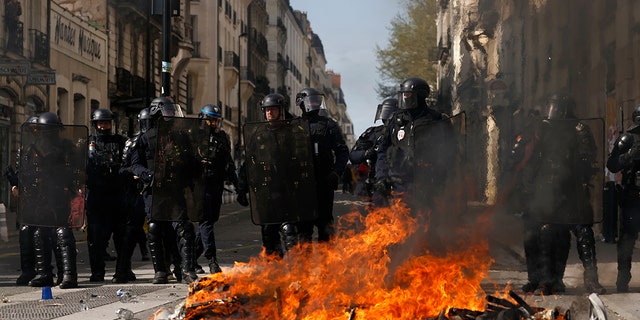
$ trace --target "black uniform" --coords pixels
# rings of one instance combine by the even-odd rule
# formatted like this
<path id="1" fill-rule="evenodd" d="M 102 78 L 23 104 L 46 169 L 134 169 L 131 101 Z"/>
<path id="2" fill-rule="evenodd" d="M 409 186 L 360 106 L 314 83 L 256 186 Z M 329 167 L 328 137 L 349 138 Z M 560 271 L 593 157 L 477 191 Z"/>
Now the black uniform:
<path id="1" fill-rule="evenodd" d="M 612 172 L 622 172 L 622 185 L 623 189 L 620 201 L 620 205 L 622 209 L 622 215 L 620 223 L 620 232 L 617 244 L 617 263 L 618 272 L 616 286 L 618 292 L 628 292 L 631 275 L 632 256 L 634 247 L 640 231 L 640 112 L 640 105 L 635 108 L 633 115 L 634 124 L 628 128 L 624 134 L 620 135 L 615 143 L 607 162 L 607 168 Z"/>
<path id="2" fill-rule="evenodd" d="M 378 126 L 373 126 L 366 129 L 360 136 L 356 142 L 350 153 L 350 160 L 352 164 L 357 165 L 366 162 L 366 164 L 369 168 L 369 172 L 367 178 L 364 183 L 364 192 L 369 196 L 373 195 L 375 180 L 375 169 L 377 158 L 377 146 L 379 141 L 386 131 L 386 125 L 380 125 Z"/>
<path id="3" fill-rule="evenodd" d="M 108 246 L 109 237 L 114 234 L 114 243 L 117 254 L 117 259 L 122 260 L 130 259 L 130 256 L 126 257 L 123 242 L 129 238 L 124 235 L 127 218 L 126 213 L 121 205 L 123 186 L 120 171 L 126 138 L 120 134 L 98 133 L 89 137 L 89 151 L 87 169 L 87 199 L 86 203 L 87 215 L 87 239 L 91 273 L 90 282 L 104 282 L 105 270 L 105 252 Z M 124 274 L 119 274 L 117 269 L 114 278 L 127 278 Z"/>
<path id="4" fill-rule="evenodd" d="M 78 178 L 77 171 L 84 171 L 84 160 L 81 164 L 79 159 L 85 159 L 84 155 L 79 155 L 79 149 L 71 141 L 59 135 L 63 125 L 54 113 L 48 112 L 41 115 L 38 120 L 38 134 L 34 134 L 32 143 L 25 144 L 26 138 L 23 134 L 23 144 L 20 156 L 20 179 L 19 183 L 20 207 L 24 224 L 37 226 L 33 233 L 33 243 L 35 254 L 35 264 L 36 276 L 29 283 L 32 287 L 53 286 L 51 263 L 51 254 L 56 246 L 59 250 L 60 259 L 58 275 L 61 289 L 77 287 L 76 245 L 75 238 L 69 225 L 70 206 L 72 199 L 78 195 L 78 191 L 84 187 Z M 84 133 L 86 139 L 86 127 Z"/>
<path id="5" fill-rule="evenodd" d="M 604 289 L 598 282 L 595 240 L 592 228 L 593 220 L 593 209 L 590 202 L 589 182 L 594 173 L 594 166 L 596 154 L 595 140 L 589 126 L 568 115 L 574 103 L 570 99 L 562 96 L 552 95 L 548 106 L 549 110 L 563 109 L 562 116 L 554 116 L 554 111 L 549 111 L 547 117 L 537 128 L 536 138 L 532 142 L 532 156 L 522 170 L 523 190 L 526 199 L 525 210 L 525 229 L 532 229 L 525 232 L 525 253 L 528 260 L 529 282 L 524 289 L 529 292 L 539 281 L 536 292 L 546 295 L 566 290 L 562 281 L 570 246 L 571 232 L 576 236 L 577 250 L 584 267 L 584 282 L 586 289 L 590 292 L 604 293 Z"/>
<path id="6" fill-rule="evenodd" d="M 349 151 L 346 145 L 340 128 L 334 120 L 325 116 L 319 114 L 319 110 L 313 110 L 303 114 L 303 119 L 309 120 L 310 131 L 313 149 L 314 166 L 317 183 L 318 205 L 318 217 L 316 221 L 312 223 L 302 223 L 300 226 L 300 232 L 301 238 L 307 241 L 311 241 L 313 233 L 314 225 L 318 230 L 318 241 L 327 241 L 332 237 L 335 232 L 334 227 L 333 206 L 334 192 L 337 188 L 338 184 L 346 165 L 349 155 Z"/>
<path id="7" fill-rule="evenodd" d="M 217 131 L 212 130 L 209 135 L 206 145 L 201 148 L 201 153 L 205 179 L 204 188 L 204 220 L 199 222 L 199 235 L 204 246 L 203 253 L 209 264 L 211 273 L 216 273 L 221 271 L 217 261 L 214 225 L 218 220 L 220 216 L 220 210 L 222 203 L 222 196 L 224 189 L 224 182 L 229 180 L 235 187 L 238 183 L 235 165 L 231 156 L 231 145 L 229 136 L 222 130 Z"/>

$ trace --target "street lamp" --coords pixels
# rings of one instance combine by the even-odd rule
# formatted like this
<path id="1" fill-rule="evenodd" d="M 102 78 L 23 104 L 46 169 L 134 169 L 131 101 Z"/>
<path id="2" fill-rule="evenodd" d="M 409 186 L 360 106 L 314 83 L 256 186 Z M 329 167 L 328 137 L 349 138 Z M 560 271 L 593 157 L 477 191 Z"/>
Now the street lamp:
<path id="1" fill-rule="evenodd" d="M 241 52 L 240 39 L 243 37 L 247 37 L 248 33 L 242 32 L 238 37 L 238 81 L 237 85 L 238 85 L 237 91 L 238 111 L 238 121 L 237 125 L 238 129 L 237 134 L 238 136 L 235 151 L 236 149 L 236 159 L 240 160 L 239 159 L 241 155 L 241 150 L 240 150 L 242 142 L 241 136 L 242 134 L 242 125 L 241 121 L 242 116 L 241 101 L 241 78 L 242 74 L 241 69 Z"/>

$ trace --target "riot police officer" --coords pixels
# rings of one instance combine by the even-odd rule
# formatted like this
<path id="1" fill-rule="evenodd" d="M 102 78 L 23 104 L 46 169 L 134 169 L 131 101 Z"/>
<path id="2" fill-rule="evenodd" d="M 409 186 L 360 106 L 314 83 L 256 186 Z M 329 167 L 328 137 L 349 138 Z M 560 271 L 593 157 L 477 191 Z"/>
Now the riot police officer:
<path id="1" fill-rule="evenodd" d="M 152 100 L 148 111 L 152 119 L 150 128 L 140 136 L 137 146 L 131 155 L 132 169 L 134 175 L 138 176 L 144 184 L 142 193 L 144 198 L 145 208 L 149 224 L 148 237 L 150 253 L 154 267 L 155 274 L 152 283 L 157 284 L 168 283 L 168 269 L 166 255 L 177 235 L 180 245 L 181 264 L 176 272 L 184 283 L 190 283 L 198 279 L 195 268 L 195 229 L 193 223 L 183 215 L 175 222 L 156 220 L 152 215 L 152 200 L 153 194 L 152 190 L 154 183 L 155 158 L 158 147 L 158 122 L 167 117 L 172 117 L 176 115 L 176 110 L 171 99 L 164 97 L 159 97 Z M 178 203 L 176 205 L 186 205 Z"/>
<path id="2" fill-rule="evenodd" d="M 454 160 L 452 139 L 453 135 L 450 122 L 446 121 L 449 117 L 431 108 L 426 104 L 431 89 L 425 80 L 413 77 L 405 79 L 400 85 L 398 102 L 400 110 L 393 114 L 385 134 L 379 142 L 376 165 L 376 192 L 382 197 L 373 200 L 379 204 L 385 204 L 385 199 L 391 195 L 391 190 L 405 195 L 418 189 L 424 197 L 427 206 L 432 207 L 434 198 L 441 193 L 446 174 L 451 169 L 450 165 Z M 430 130 L 428 136 L 429 141 L 418 147 L 416 145 L 415 140 L 422 137 L 414 132 L 420 124 L 430 124 Z M 427 181 L 421 181 L 421 188 L 414 188 L 414 178 L 418 169 L 423 169 Z M 428 159 L 415 159 L 416 148 L 424 148 L 431 151 L 432 157 Z M 425 162 L 418 167 L 417 161 Z M 416 200 L 422 197 L 415 195 Z"/>
<path id="3" fill-rule="evenodd" d="M 23 131 L 23 143 L 21 147 L 19 171 L 20 182 L 18 191 L 23 224 L 37 226 L 33 234 L 33 244 L 35 252 L 35 266 L 36 276 L 28 283 L 32 287 L 53 286 L 51 263 L 51 253 L 55 246 L 60 252 L 62 272 L 57 272 L 61 278 L 59 286 L 62 289 L 77 287 L 76 245 L 75 238 L 69 225 L 70 204 L 74 197 L 79 196 L 84 186 L 83 174 L 86 156 L 86 148 L 78 148 L 74 143 L 62 136 L 62 130 L 68 130 L 74 137 L 86 139 L 86 127 L 79 127 L 77 131 L 72 128 L 64 128 L 59 118 L 55 113 L 45 112 L 38 117 L 36 129 L 29 132 Z"/>
<path id="4" fill-rule="evenodd" d="M 578 254 L 584 268 L 584 284 L 587 291 L 604 294 L 605 290 L 599 283 L 598 279 L 595 246 L 595 239 L 592 228 L 593 220 L 593 209 L 590 202 L 589 186 L 591 177 L 598 170 L 594 170 L 596 151 L 595 140 L 589 126 L 573 116 L 574 101 L 564 94 L 552 94 L 548 100 L 544 114 L 544 119 L 537 129 L 537 139 L 532 146 L 532 156 L 523 170 L 523 191 L 527 200 L 525 207 L 528 223 L 533 232 L 526 233 L 534 239 L 525 239 L 525 253 L 528 258 L 539 259 L 538 263 L 527 263 L 529 267 L 540 268 L 531 272 L 534 276 L 529 286 L 525 290 L 530 290 L 538 279 L 538 287 L 533 293 L 547 295 L 564 291 L 565 287 L 562 280 L 570 247 L 571 233 L 575 235 Z"/>
<path id="5" fill-rule="evenodd" d="M 640 228 L 640 178 L 640 103 L 634 107 L 632 114 L 632 124 L 624 133 L 618 137 L 609 156 L 607 163 L 607 168 L 612 172 L 622 172 L 622 185 L 623 189 L 620 201 L 620 205 L 622 209 L 619 238 L 617 244 L 617 267 L 618 271 L 616 285 L 617 292 L 628 292 L 631 275 L 632 256 L 634 248 Z"/>
<path id="6" fill-rule="evenodd" d="M 121 183 L 121 189 L 119 202 L 125 222 L 122 234 L 122 244 L 118 253 L 116 264 L 116 271 L 112 279 L 112 283 L 126 283 L 137 279 L 131 268 L 131 260 L 136 244 L 140 244 L 140 250 L 144 260 L 148 260 L 148 253 L 146 245 L 146 235 L 143 228 L 146 215 L 144 208 L 144 201 L 141 195 L 142 186 L 138 178 L 133 174 L 131 166 L 131 156 L 137 146 L 138 140 L 141 134 L 145 132 L 150 126 L 149 108 L 145 108 L 138 113 L 138 124 L 139 130 L 130 138 L 126 140 L 122 153 L 122 158 L 119 172 Z M 127 259 L 120 259 L 121 255 Z"/>
<path id="7" fill-rule="evenodd" d="M 328 241 L 335 233 L 334 227 L 333 206 L 334 192 L 337 188 L 349 156 L 349 150 L 345 143 L 342 131 L 336 121 L 319 113 L 325 108 L 324 101 L 324 95 L 314 88 L 304 88 L 296 96 L 296 104 L 302 111 L 302 118 L 308 121 L 310 129 L 315 175 L 317 183 L 316 185 L 318 209 L 318 218 L 312 223 L 301 223 L 299 232 L 303 240 L 311 241 L 315 226 L 318 231 L 318 242 Z"/>
<path id="8" fill-rule="evenodd" d="M 307 129 L 293 130 L 292 127 L 301 128 L 291 122 L 294 117 L 288 111 L 286 98 L 277 92 L 265 96 L 261 101 L 259 106 L 265 122 L 245 124 L 245 136 L 247 161 L 241 166 L 239 174 L 238 202 L 243 205 L 249 205 L 246 196 L 250 187 L 253 191 L 252 216 L 254 223 L 260 224 L 263 248 L 267 255 L 272 256 L 283 257 L 284 253 L 299 243 L 299 232 L 296 224 L 298 215 L 304 212 L 315 212 L 296 207 L 300 203 L 308 204 L 312 202 L 301 199 L 298 190 L 304 190 L 305 181 L 315 188 L 315 181 L 299 179 L 303 176 L 309 176 L 314 173 L 309 167 L 309 175 L 300 174 L 305 170 L 297 170 L 312 160 L 309 152 L 311 140 Z M 248 169 L 255 178 L 250 182 L 248 178 Z M 301 196 L 315 196 L 315 192 Z M 277 180 L 270 175 L 279 174 Z M 288 188 L 294 184 L 299 188 Z M 280 168 L 287 168 L 285 173 Z M 305 161 L 305 156 L 310 161 Z"/>
<path id="9" fill-rule="evenodd" d="M 129 244 L 122 241 L 129 238 L 124 235 L 127 217 L 122 209 L 120 200 L 122 188 L 120 174 L 122 155 L 126 140 L 124 136 L 113 132 L 114 115 L 110 110 L 101 108 L 92 112 L 91 123 L 94 132 L 89 138 L 88 144 L 89 150 L 87 168 L 87 193 L 86 197 L 87 221 L 87 241 L 91 272 L 90 282 L 104 282 L 105 270 L 104 253 L 108 246 L 108 240 L 113 232 L 114 238 L 114 243 L 117 254 L 117 260 L 116 265 L 126 264 L 126 260 L 131 258 L 125 254 L 124 246 Z M 126 271 L 117 269 L 114 278 L 119 279 L 127 279 L 128 275 L 118 273 Z M 117 280 L 122 283 L 125 280 Z"/>
<path id="10" fill-rule="evenodd" d="M 36 227 L 28 225 L 18 225 L 19 235 L 20 267 L 21 273 L 16 281 L 16 285 L 21 286 L 29 285 L 29 281 L 35 277 L 35 260 L 33 242 L 33 234 Z M 13 167 L 8 166 L 5 172 L 5 175 L 9 181 L 11 188 L 12 196 L 17 197 L 18 196 L 19 182 L 18 173 L 14 171 Z M 23 126 L 27 126 L 33 130 L 37 130 L 34 127 L 38 120 L 38 115 L 36 114 L 28 118 L 23 124 Z M 20 168 L 20 159 L 21 147 L 17 152 L 15 167 Z"/>
<path id="11" fill-rule="evenodd" d="M 383 124 L 367 128 L 360 136 L 356 142 L 350 153 L 350 160 L 352 164 L 357 165 L 366 162 L 369 169 L 364 188 L 368 196 L 372 196 L 374 191 L 373 187 L 375 183 L 375 167 L 377 159 L 377 146 L 384 134 L 392 116 L 398 109 L 398 100 L 395 98 L 388 98 L 378 105 L 375 117 L 374 123 L 378 120 L 382 120 Z"/>
<path id="12" fill-rule="evenodd" d="M 235 165 L 231 156 L 231 145 L 229 136 L 222 128 L 223 119 L 221 107 L 213 104 L 205 104 L 197 116 L 203 121 L 205 126 L 209 128 L 209 133 L 206 145 L 202 146 L 199 151 L 204 174 L 204 220 L 200 221 L 199 226 L 199 232 L 204 248 L 203 253 L 209 264 L 210 273 L 218 273 L 222 271 L 217 261 L 214 225 L 219 219 L 222 202 L 222 196 L 224 189 L 224 182 L 229 181 L 236 187 L 238 183 Z"/>

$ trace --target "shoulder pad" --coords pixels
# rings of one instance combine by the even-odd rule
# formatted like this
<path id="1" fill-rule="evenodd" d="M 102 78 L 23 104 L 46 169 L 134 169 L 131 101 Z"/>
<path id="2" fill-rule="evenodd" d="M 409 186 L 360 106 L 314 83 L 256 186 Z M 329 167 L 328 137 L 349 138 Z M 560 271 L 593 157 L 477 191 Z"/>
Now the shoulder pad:
<path id="1" fill-rule="evenodd" d="M 620 151 L 621 152 L 623 153 L 628 151 L 629 150 L 630 150 L 634 143 L 634 138 L 633 134 L 625 133 L 618 137 L 618 138 L 616 142 L 616 145 Z"/>

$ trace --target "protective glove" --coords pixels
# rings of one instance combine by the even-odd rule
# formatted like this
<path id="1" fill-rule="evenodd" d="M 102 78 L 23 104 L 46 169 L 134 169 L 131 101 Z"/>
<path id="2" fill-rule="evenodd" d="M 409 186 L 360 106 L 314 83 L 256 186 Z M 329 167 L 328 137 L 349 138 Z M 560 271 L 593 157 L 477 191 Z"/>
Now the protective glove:
<path id="1" fill-rule="evenodd" d="M 373 160 L 377 158 L 377 151 L 374 149 L 376 148 L 371 148 L 367 150 L 366 150 L 364 154 L 364 158 L 367 160 Z"/>
<path id="2" fill-rule="evenodd" d="M 249 206 L 249 202 L 246 193 L 242 192 L 237 194 L 237 198 L 236 199 L 239 204 L 245 207 Z"/>
<path id="3" fill-rule="evenodd" d="M 150 171 L 144 171 L 140 176 L 140 178 L 144 183 L 148 184 L 152 182 L 153 178 L 153 173 Z"/>
<path id="4" fill-rule="evenodd" d="M 336 190 L 338 189 L 338 185 L 340 180 L 340 176 L 334 171 L 333 171 L 328 175 L 327 179 L 328 185 L 332 190 Z"/>

